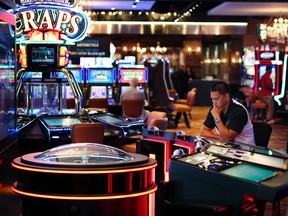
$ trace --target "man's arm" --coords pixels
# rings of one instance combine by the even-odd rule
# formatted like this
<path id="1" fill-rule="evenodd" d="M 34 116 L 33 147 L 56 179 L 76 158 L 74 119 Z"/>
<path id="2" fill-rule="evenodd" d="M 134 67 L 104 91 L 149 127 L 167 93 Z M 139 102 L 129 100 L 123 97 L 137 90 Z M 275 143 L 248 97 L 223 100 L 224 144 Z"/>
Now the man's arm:
<path id="1" fill-rule="evenodd" d="M 238 133 L 237 132 L 226 127 L 226 125 L 221 121 L 220 114 L 222 109 L 224 109 L 224 107 L 223 107 L 220 109 L 216 107 L 213 107 L 211 111 L 212 116 L 213 114 L 214 120 L 217 119 L 219 120 L 216 122 L 215 123 L 219 133 L 222 138 L 222 139 L 227 140 L 234 140 L 238 135 Z"/>
<path id="2" fill-rule="evenodd" d="M 222 138 L 219 134 L 213 133 L 212 129 L 209 128 L 204 125 L 202 125 L 200 132 L 200 136 L 205 137 L 217 139 L 221 139 L 222 141 Z"/>
<path id="3" fill-rule="evenodd" d="M 233 141 L 238 135 L 239 134 L 235 131 L 228 128 L 224 125 L 222 121 L 220 121 L 217 123 L 217 127 L 221 137 L 223 138 L 221 139 Z"/>

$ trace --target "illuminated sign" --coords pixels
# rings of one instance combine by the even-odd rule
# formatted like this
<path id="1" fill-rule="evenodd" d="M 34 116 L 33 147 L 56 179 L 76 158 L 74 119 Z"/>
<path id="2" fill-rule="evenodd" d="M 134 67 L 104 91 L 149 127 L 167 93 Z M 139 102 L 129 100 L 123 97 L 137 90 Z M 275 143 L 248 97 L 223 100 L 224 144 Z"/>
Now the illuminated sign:
<path id="1" fill-rule="evenodd" d="M 62 41 L 72 42 L 73 43 L 81 40 L 85 38 L 87 33 L 88 27 L 88 20 L 85 14 L 82 12 L 73 8 L 69 8 L 49 5 L 41 6 L 34 6 L 32 7 L 22 7 L 18 9 L 15 15 L 16 17 L 16 41 L 17 43 L 29 40 L 33 37 L 37 40 L 43 40 L 48 41 L 51 37 L 53 41 L 57 40 Z"/>
<path id="2" fill-rule="evenodd" d="M 55 5 L 59 4 L 57 5 L 70 6 L 75 6 L 77 2 L 77 0 L 15 0 L 16 4 L 20 5 L 24 5 L 41 4 L 48 4 L 46 5 L 50 4 L 51 6 L 51 4 Z"/>
<path id="3" fill-rule="evenodd" d="M 132 77 L 136 77 L 138 79 L 138 83 L 147 83 L 148 81 L 148 72 L 146 68 L 124 68 L 120 69 L 120 71 L 121 76 L 120 81 L 122 83 L 129 83 L 129 82 Z"/>
<path id="4" fill-rule="evenodd" d="M 264 52 L 260 52 L 259 55 L 260 58 L 258 59 L 263 60 L 275 60 L 276 59 L 275 52 L 271 51 L 268 51 Z"/>

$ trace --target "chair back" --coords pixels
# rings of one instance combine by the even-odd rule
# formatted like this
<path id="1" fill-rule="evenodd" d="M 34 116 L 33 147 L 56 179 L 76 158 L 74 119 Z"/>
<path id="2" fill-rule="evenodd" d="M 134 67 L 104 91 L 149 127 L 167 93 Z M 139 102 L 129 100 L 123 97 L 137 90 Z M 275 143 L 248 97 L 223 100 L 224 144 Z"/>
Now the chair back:
<path id="1" fill-rule="evenodd" d="M 71 142 L 74 143 L 85 143 L 83 142 L 92 143 L 103 143 L 104 137 L 104 124 L 100 122 L 96 122 L 94 123 L 73 124 L 72 126 L 71 135 Z"/>
<path id="2" fill-rule="evenodd" d="M 188 92 L 187 97 L 187 104 L 190 108 L 191 107 L 195 104 L 195 101 L 197 90 L 196 88 L 193 88 Z"/>
<path id="3" fill-rule="evenodd" d="M 166 130 L 168 126 L 168 118 L 166 117 L 164 118 L 157 118 L 151 119 L 150 123 L 149 123 L 148 127 L 154 126 L 158 128 L 160 130 Z"/>
<path id="4" fill-rule="evenodd" d="M 140 116 L 141 116 L 143 109 L 144 103 L 143 99 L 133 98 L 127 98 L 122 100 L 122 106 L 123 114 L 127 116 L 128 117 L 132 118 L 136 118 Z"/>
<path id="5" fill-rule="evenodd" d="M 75 98 L 67 98 L 66 101 L 66 108 L 69 109 L 75 109 Z"/>
<path id="6" fill-rule="evenodd" d="M 166 117 L 166 112 L 158 111 L 151 111 L 148 116 L 147 123 L 146 123 L 148 127 L 150 124 L 151 120 L 156 119 L 162 119 Z"/>
<path id="7" fill-rule="evenodd" d="M 258 147 L 259 146 L 267 148 L 272 131 L 272 129 L 271 125 L 263 122 L 252 122 L 253 126 L 254 136 L 255 143 Z"/>
<path id="8" fill-rule="evenodd" d="M 103 111 L 108 111 L 108 98 L 89 98 L 88 103 L 89 108 L 97 108 L 105 110 Z"/>

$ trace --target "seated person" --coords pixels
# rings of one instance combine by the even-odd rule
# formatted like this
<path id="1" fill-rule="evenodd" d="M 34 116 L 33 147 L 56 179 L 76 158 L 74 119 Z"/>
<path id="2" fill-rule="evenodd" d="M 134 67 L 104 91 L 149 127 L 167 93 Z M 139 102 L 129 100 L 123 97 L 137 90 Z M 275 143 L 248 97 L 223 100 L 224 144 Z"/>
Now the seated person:
<path id="1" fill-rule="evenodd" d="M 138 79 L 136 77 L 132 77 L 130 80 L 129 85 L 130 83 L 130 88 L 127 89 L 122 92 L 120 96 L 120 102 L 122 105 L 123 99 L 132 98 L 138 98 L 143 99 L 143 109 L 142 114 L 138 117 L 136 118 L 144 120 L 148 119 L 149 111 L 144 109 L 145 100 L 145 96 L 144 92 L 142 92 L 137 89 L 138 83 Z M 124 115 L 126 114 L 124 113 L 123 113 Z"/>
<path id="2" fill-rule="evenodd" d="M 210 95 L 213 105 L 210 109 L 206 118 L 201 128 L 200 132 L 200 136 L 218 139 L 223 140 L 232 141 L 246 144 L 255 145 L 254 137 L 253 126 L 250 120 L 248 112 L 244 106 L 240 103 L 235 100 L 231 99 L 231 94 L 229 86 L 227 83 L 220 81 L 213 85 L 210 91 Z M 216 131 L 215 133 L 214 128 Z"/>

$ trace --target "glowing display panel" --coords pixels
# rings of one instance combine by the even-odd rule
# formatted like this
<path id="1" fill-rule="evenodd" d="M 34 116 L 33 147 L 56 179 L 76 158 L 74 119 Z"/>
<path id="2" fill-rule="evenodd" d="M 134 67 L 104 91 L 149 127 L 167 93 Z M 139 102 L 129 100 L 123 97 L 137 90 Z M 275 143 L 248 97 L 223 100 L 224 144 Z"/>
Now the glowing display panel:
<path id="1" fill-rule="evenodd" d="M 147 83 L 148 81 L 148 72 L 147 68 L 121 68 L 119 71 L 119 75 L 120 73 L 121 77 L 119 81 L 121 83 L 129 83 L 129 82 L 132 77 L 136 77 L 138 79 L 138 83 Z"/>
<path id="2" fill-rule="evenodd" d="M 60 118 L 55 117 L 51 118 L 47 117 L 42 117 L 42 118 L 48 126 L 49 127 L 69 127 L 74 124 L 81 123 L 81 122 L 78 118 L 74 117 L 58 117 Z"/>
<path id="3" fill-rule="evenodd" d="M 44 46 L 42 47 L 32 47 L 31 50 L 31 59 L 33 63 L 39 63 L 43 62 L 48 63 L 53 63 L 54 61 L 55 52 L 54 54 L 54 48 L 44 47 Z"/>
<path id="4" fill-rule="evenodd" d="M 278 174 L 277 173 L 276 171 L 275 171 L 248 164 L 243 164 L 236 166 L 222 171 L 220 172 L 231 176 L 232 176 L 250 181 L 259 183 L 260 182 L 270 178 Z"/>
<path id="5" fill-rule="evenodd" d="M 107 86 L 91 86 L 91 93 L 90 97 L 95 98 L 107 98 Z"/>
<path id="6" fill-rule="evenodd" d="M 114 83 L 115 81 L 115 70 L 110 68 L 99 68 L 95 69 L 89 69 L 87 75 L 87 83 Z"/>
<path id="7" fill-rule="evenodd" d="M 258 75 L 259 81 L 259 89 L 261 89 L 260 85 L 260 81 L 263 75 L 265 74 L 267 65 L 259 65 L 259 77 Z M 270 76 L 272 80 L 274 90 L 276 87 L 276 66 L 274 65 L 270 65 L 273 67 L 272 70 L 271 74 Z"/>

